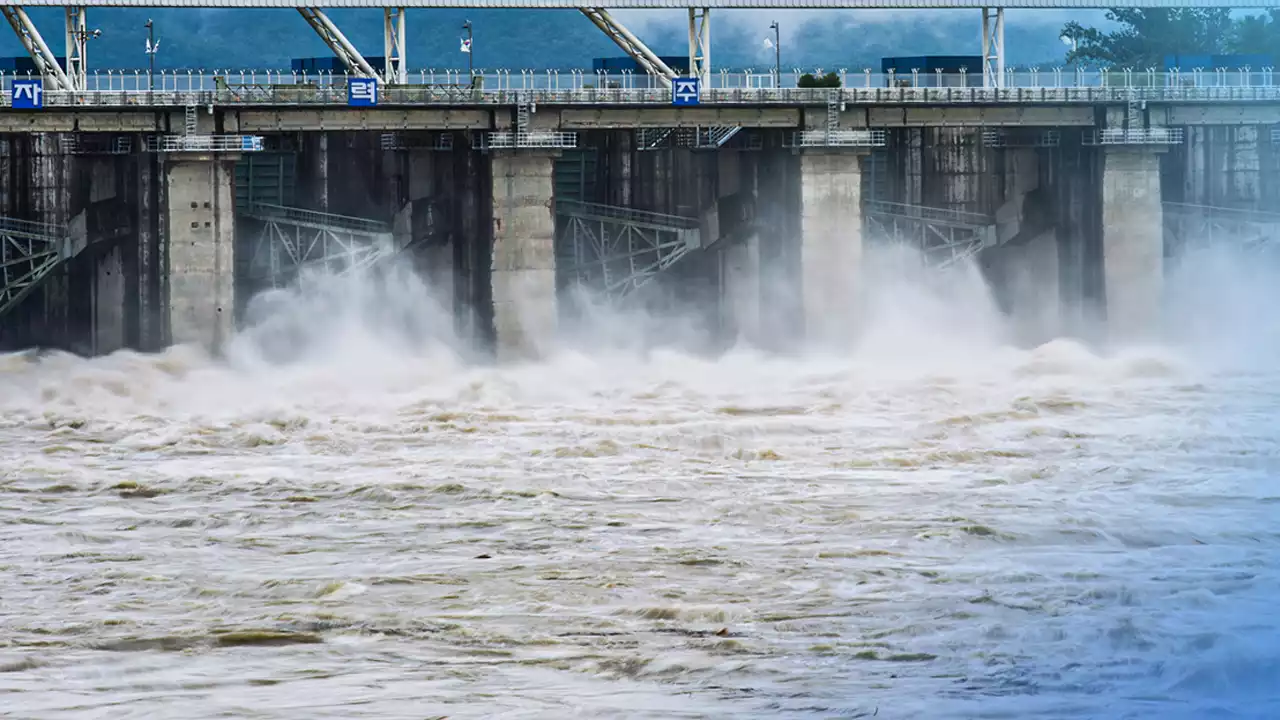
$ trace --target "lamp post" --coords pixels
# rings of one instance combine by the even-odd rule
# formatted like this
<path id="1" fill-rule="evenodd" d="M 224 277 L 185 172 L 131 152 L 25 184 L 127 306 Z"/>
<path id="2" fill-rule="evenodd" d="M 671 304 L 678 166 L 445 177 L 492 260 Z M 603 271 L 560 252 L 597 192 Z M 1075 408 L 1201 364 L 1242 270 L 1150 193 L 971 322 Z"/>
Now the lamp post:
<path id="1" fill-rule="evenodd" d="M 158 45 L 154 38 L 154 27 L 152 19 L 148 19 L 144 26 L 148 31 L 148 35 L 146 47 L 146 52 L 149 57 L 149 86 L 150 90 L 154 91 L 154 74 L 155 56 L 158 49 Z"/>
<path id="2" fill-rule="evenodd" d="M 472 25 L 469 20 L 465 20 L 462 28 L 467 32 L 467 51 L 468 59 L 469 81 L 474 82 L 472 77 L 474 65 L 474 55 Z"/>
<path id="3" fill-rule="evenodd" d="M 780 66 L 780 27 L 778 21 L 773 21 L 770 27 L 775 33 L 774 45 L 775 53 L 775 82 L 779 88 L 781 87 Z"/>

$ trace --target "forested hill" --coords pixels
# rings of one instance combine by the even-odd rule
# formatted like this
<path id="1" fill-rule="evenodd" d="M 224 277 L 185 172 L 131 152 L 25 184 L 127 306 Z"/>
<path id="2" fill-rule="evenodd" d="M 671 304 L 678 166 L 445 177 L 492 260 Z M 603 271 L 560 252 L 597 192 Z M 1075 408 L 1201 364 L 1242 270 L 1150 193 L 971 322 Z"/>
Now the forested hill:
<path id="1" fill-rule="evenodd" d="M 818 11 L 771 13 L 760 11 L 726 11 L 715 17 L 712 40 L 714 67 L 767 69 L 774 64 L 773 51 L 763 45 L 773 18 L 782 24 L 783 67 L 878 69 L 881 56 L 936 54 L 980 55 L 980 14 L 976 11 L 842 12 Z M 288 68 L 290 58 L 330 54 L 295 10 L 90 9 L 88 27 L 102 29 L 102 36 L 89 42 L 90 69 L 141 68 L 147 65 L 145 20 L 153 18 L 160 41 L 157 68 Z M 409 65 L 413 68 L 466 68 L 468 56 L 458 51 L 464 19 L 473 22 L 475 59 L 476 68 L 589 68 L 593 57 L 622 55 L 621 51 L 581 14 L 572 10 L 409 10 Z M 1060 62 L 1066 49 L 1058 38 L 1064 22 L 1061 14 L 1010 13 L 1005 36 L 1010 64 Z M 621 16 L 659 55 L 687 53 L 687 21 L 676 11 Z M 347 35 L 367 56 L 383 54 L 381 11 L 370 9 L 333 11 L 331 15 Z M 57 55 L 63 52 L 62 10 L 30 8 L 29 13 Z M 11 31 L 0 34 L 0 56 L 23 55 L 23 50 Z"/>

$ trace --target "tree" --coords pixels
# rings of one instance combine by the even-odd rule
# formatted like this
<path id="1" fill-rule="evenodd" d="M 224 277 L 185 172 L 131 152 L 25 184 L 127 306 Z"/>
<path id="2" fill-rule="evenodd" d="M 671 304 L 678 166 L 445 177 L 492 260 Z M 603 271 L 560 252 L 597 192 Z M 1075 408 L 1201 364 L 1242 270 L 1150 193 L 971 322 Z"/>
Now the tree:
<path id="1" fill-rule="evenodd" d="M 834 72 L 830 72 L 822 76 L 816 77 L 812 74 L 806 73 L 800 76 L 797 81 L 797 87 L 802 88 L 837 88 L 841 86 L 840 76 Z"/>
<path id="2" fill-rule="evenodd" d="M 1122 24 L 1120 29 L 1107 33 L 1072 22 L 1063 27 L 1063 35 L 1074 40 L 1076 47 L 1067 56 L 1067 62 L 1095 63 L 1102 66 L 1140 70 L 1153 67 L 1163 69 L 1165 57 L 1170 55 L 1275 54 L 1280 47 L 1280 10 L 1270 10 L 1267 14 L 1247 16 L 1233 21 L 1229 9 L 1110 9 L 1107 14 L 1107 19 Z"/>
<path id="3" fill-rule="evenodd" d="M 1228 46 L 1231 51 L 1240 54 L 1272 54 L 1280 51 L 1280 9 L 1271 9 L 1266 14 L 1243 17 L 1236 22 Z"/>

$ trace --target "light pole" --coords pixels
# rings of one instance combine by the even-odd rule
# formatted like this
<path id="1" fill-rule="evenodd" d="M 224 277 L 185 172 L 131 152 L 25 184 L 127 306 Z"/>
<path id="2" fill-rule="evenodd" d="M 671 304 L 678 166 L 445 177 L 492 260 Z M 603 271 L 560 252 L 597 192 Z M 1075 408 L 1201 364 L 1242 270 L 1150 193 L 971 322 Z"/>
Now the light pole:
<path id="1" fill-rule="evenodd" d="M 774 45 L 775 53 L 775 82 L 780 89 L 781 84 L 780 71 L 780 27 L 778 21 L 773 21 L 770 27 L 775 33 Z"/>
<path id="2" fill-rule="evenodd" d="M 148 19 L 145 24 L 148 31 L 148 35 L 146 47 L 146 52 L 149 57 L 149 88 L 154 91 L 154 74 L 155 56 L 158 49 L 158 45 L 154 38 L 154 27 L 152 19 Z"/>
<path id="3" fill-rule="evenodd" d="M 474 52 L 472 39 L 473 35 L 472 30 L 472 25 L 468 19 L 464 23 L 463 28 L 467 33 L 467 49 L 468 59 L 469 81 L 474 83 L 474 78 L 472 77 L 474 65 Z"/>

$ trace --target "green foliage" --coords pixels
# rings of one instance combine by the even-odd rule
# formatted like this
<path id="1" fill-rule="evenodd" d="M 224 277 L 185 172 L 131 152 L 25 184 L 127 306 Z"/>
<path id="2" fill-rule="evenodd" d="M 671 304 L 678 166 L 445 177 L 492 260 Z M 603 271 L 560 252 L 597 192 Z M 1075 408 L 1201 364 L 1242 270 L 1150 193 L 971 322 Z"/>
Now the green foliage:
<path id="1" fill-rule="evenodd" d="M 830 72 L 820 77 L 816 77 L 812 74 L 806 73 L 800 76 L 797 81 L 797 87 L 802 88 L 839 88 L 841 84 L 839 75 L 834 72 Z"/>
<path id="2" fill-rule="evenodd" d="M 1166 55 L 1259 54 L 1274 53 L 1280 50 L 1280 10 L 1270 10 L 1267 14 L 1248 16 L 1233 20 L 1228 9 L 1130 9 L 1109 9 L 1107 19 L 1121 24 L 1121 29 L 1108 33 L 1072 22 L 1064 26 L 1063 35 L 1075 39 L 1077 47 L 1067 55 L 1067 62 L 1135 69 L 1162 68 Z"/>

